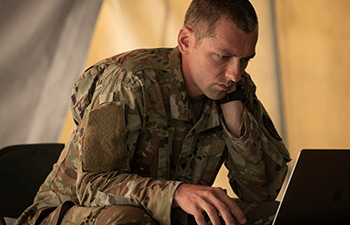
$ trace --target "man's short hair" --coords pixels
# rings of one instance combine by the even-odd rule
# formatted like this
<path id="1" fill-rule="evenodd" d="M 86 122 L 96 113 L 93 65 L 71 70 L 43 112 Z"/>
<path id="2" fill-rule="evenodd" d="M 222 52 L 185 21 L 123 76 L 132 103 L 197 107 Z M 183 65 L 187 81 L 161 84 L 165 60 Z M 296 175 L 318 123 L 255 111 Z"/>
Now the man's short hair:
<path id="1" fill-rule="evenodd" d="M 191 26 L 197 40 L 199 41 L 206 37 L 211 37 L 215 36 L 215 31 L 219 21 L 222 16 L 226 16 L 229 20 L 230 19 L 236 24 L 237 28 L 247 33 L 251 33 L 258 25 L 258 21 L 256 13 L 251 3 L 247 0 L 193 0 L 190 5 L 186 13 L 185 17 L 184 26 Z"/>

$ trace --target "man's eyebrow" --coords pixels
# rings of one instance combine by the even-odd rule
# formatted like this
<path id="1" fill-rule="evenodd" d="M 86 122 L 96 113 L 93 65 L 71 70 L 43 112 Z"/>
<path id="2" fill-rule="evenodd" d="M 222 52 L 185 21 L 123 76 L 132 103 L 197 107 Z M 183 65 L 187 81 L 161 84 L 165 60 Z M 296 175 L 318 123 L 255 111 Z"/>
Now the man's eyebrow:
<path id="1" fill-rule="evenodd" d="M 219 49 L 219 51 L 222 55 L 229 56 L 236 56 L 236 55 L 232 53 L 225 49 Z M 252 54 L 251 56 L 243 57 L 241 58 L 250 59 L 251 59 L 255 57 L 256 53 Z"/>
<path id="2" fill-rule="evenodd" d="M 219 53 L 223 55 L 230 56 L 234 56 L 234 54 L 230 53 L 228 50 L 224 49 L 219 49 Z"/>

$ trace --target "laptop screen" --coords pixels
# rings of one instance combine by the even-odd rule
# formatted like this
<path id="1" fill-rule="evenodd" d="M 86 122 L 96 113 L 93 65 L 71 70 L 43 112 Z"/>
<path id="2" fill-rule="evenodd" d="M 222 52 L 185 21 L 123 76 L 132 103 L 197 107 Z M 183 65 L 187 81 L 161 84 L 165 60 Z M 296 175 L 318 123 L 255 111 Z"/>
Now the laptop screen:
<path id="1" fill-rule="evenodd" d="M 285 192 L 275 217 L 274 225 L 287 224 L 306 224 L 310 225 L 315 224 L 350 224 L 350 150 L 323 150 L 310 149 L 301 151 L 295 164 Z"/>

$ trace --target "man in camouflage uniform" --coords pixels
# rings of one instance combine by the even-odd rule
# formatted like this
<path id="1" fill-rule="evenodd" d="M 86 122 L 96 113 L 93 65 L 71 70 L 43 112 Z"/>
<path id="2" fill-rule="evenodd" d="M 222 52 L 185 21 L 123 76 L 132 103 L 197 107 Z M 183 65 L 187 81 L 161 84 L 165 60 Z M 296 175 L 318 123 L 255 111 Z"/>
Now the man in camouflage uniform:
<path id="1" fill-rule="evenodd" d="M 137 50 L 117 55 L 98 63 L 86 70 L 74 85 L 71 100 L 71 107 L 76 126 L 58 161 L 38 192 L 33 204 L 19 217 L 19 224 L 208 224 L 220 225 L 220 220 L 229 223 L 265 224 L 272 220 L 278 203 L 274 201 L 286 176 L 289 154 L 263 106 L 255 95 L 255 85 L 245 70 L 249 60 L 254 56 L 258 33 L 258 24 L 254 9 L 248 0 L 194 0 L 187 12 L 184 26 L 178 34 L 178 48 Z M 223 162 L 228 169 L 229 183 L 239 198 L 233 200 L 227 196 L 224 190 L 211 186 Z"/>

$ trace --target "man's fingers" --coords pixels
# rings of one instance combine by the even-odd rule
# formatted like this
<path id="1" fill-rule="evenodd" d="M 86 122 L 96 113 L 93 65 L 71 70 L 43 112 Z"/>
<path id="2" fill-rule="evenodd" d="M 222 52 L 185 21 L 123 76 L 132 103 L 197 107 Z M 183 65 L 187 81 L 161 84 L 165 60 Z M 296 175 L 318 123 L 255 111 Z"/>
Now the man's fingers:
<path id="1" fill-rule="evenodd" d="M 234 224 L 233 216 L 237 219 L 240 224 L 245 224 L 246 222 L 245 216 L 239 207 L 226 193 L 223 189 L 219 188 L 216 189 L 220 201 L 217 201 L 214 206 L 215 206 L 219 213 L 220 213 L 226 224 Z"/>
<path id="2" fill-rule="evenodd" d="M 223 189 L 219 188 L 211 188 L 208 192 L 205 198 L 205 202 L 208 204 L 202 205 L 202 206 L 209 218 L 213 225 L 219 225 L 221 224 L 219 216 L 220 214 L 222 217 L 222 219 L 224 219 L 226 224 L 234 224 L 234 220 L 230 211 L 231 211 L 232 206 L 234 206 L 232 200 L 228 197 Z"/>
<path id="3" fill-rule="evenodd" d="M 244 214 L 236 203 L 235 201 L 230 198 L 229 199 L 229 200 L 225 202 L 227 204 L 228 208 L 229 211 L 227 213 L 227 210 L 224 210 L 225 213 L 221 213 L 224 220 L 225 220 L 226 224 L 231 224 L 226 221 L 231 221 L 231 218 L 234 217 L 237 219 L 240 224 L 244 224 L 246 223 L 246 219 Z M 230 214 L 229 215 L 229 216 L 226 215 Z"/>
<path id="4" fill-rule="evenodd" d="M 245 224 L 247 221 L 245 216 L 238 206 L 237 205 L 236 203 L 236 205 L 237 207 L 235 208 L 239 210 L 233 210 L 233 211 L 231 210 L 232 215 L 237 219 L 240 224 Z"/>
<path id="5" fill-rule="evenodd" d="M 193 214 L 193 215 L 195 219 L 197 224 L 200 225 L 207 225 L 204 215 L 201 213 L 197 213 Z"/>
<path id="6" fill-rule="evenodd" d="M 214 206 L 209 206 L 211 207 L 207 207 L 205 210 L 209 218 L 213 225 L 219 225 L 221 224 L 220 221 L 219 217 L 218 212 Z"/>
<path id="7" fill-rule="evenodd" d="M 232 206 L 230 206 L 230 211 L 231 215 L 237 219 L 240 224 L 245 224 L 247 222 L 246 218 L 244 214 L 239 207 L 234 201 L 234 200 L 231 199 L 231 202 Z"/>

